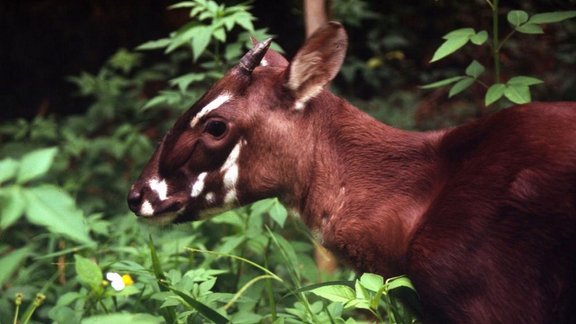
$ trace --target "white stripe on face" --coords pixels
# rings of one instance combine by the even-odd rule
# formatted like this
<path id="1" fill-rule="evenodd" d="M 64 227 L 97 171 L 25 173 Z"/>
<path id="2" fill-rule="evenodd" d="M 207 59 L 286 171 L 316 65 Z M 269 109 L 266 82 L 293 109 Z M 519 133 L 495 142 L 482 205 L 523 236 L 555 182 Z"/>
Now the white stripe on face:
<path id="1" fill-rule="evenodd" d="M 195 127 L 199 120 L 204 116 L 210 112 L 218 108 L 222 105 L 227 102 L 231 99 L 231 95 L 227 93 L 223 93 L 201 109 L 198 113 L 192 120 L 190 124 L 191 127 Z"/>
<path id="2" fill-rule="evenodd" d="M 192 187 L 191 193 L 191 197 L 194 198 L 198 197 L 202 192 L 204 188 L 205 184 L 205 179 L 207 175 L 207 171 L 199 174 L 195 182 Z"/>
<path id="3" fill-rule="evenodd" d="M 158 196 L 158 198 L 162 201 L 166 199 L 167 197 L 167 184 L 165 180 L 158 181 L 157 179 L 151 179 L 148 184 L 151 190 L 155 192 Z"/>
<path id="4" fill-rule="evenodd" d="M 242 142 L 243 141 L 239 141 L 235 146 L 224 163 L 221 169 L 221 172 L 224 172 L 223 179 L 224 188 L 226 192 L 224 199 L 224 203 L 229 204 L 233 202 L 237 199 L 236 185 L 238 180 L 239 172 L 238 160 L 239 158 Z"/>

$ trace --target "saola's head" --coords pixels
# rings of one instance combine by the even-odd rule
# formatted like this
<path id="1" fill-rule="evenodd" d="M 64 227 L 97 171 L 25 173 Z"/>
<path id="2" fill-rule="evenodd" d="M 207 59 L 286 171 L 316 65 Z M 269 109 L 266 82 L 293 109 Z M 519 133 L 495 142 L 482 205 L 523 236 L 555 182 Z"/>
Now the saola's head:
<path id="1" fill-rule="evenodd" d="M 195 220 L 202 211 L 243 204 L 267 197 L 289 195 L 300 180 L 302 166 L 309 162 L 302 159 L 311 148 L 300 141 L 313 139 L 313 128 L 307 120 L 306 106 L 338 72 L 344 57 L 347 45 L 346 33 L 339 23 L 329 23 L 309 38 L 290 63 L 279 54 L 269 49 L 270 40 L 256 44 L 242 59 L 197 102 L 179 118 L 160 144 L 139 178 L 131 188 L 128 199 L 130 209 L 138 215 L 158 223 L 178 222 Z"/>

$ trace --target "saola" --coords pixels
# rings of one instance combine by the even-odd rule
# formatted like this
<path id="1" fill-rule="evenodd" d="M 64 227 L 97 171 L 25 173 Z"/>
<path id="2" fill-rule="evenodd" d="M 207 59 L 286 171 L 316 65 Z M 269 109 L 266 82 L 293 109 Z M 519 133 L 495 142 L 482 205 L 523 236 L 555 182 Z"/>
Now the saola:
<path id="1" fill-rule="evenodd" d="M 128 199 L 130 208 L 143 218 L 161 223 L 192 221 L 216 208 L 246 204 L 267 197 L 278 197 L 288 206 L 299 212 L 303 220 L 327 247 L 358 270 L 378 273 L 387 276 L 406 274 L 411 278 L 424 303 L 424 321 L 442 323 L 575 323 L 576 317 L 576 103 L 534 103 L 510 108 L 459 127 L 431 132 L 412 132 L 396 129 L 380 123 L 323 87 L 337 74 L 345 55 L 348 37 L 339 23 L 329 23 L 310 37 L 290 62 L 268 48 L 270 41 L 259 43 L 178 120 L 162 141 L 130 192 Z"/>

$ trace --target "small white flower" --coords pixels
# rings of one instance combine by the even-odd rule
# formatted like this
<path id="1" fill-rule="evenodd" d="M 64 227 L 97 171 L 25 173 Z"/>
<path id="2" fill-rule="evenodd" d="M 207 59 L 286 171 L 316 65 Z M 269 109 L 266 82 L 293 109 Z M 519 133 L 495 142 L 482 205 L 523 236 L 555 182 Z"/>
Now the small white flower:
<path id="1" fill-rule="evenodd" d="M 106 278 L 109 282 L 110 280 L 111 285 L 114 290 L 119 291 L 123 290 L 126 286 L 126 285 L 121 275 L 115 272 L 109 272 L 106 274 Z"/>

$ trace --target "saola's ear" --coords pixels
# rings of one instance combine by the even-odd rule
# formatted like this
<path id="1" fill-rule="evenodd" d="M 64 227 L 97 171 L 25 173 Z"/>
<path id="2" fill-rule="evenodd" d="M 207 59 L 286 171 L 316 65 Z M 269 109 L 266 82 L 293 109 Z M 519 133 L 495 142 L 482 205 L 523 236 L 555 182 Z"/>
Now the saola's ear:
<path id="1" fill-rule="evenodd" d="M 326 84 L 334 78 L 338 72 L 344 59 L 348 41 L 346 33 L 342 25 L 336 22 L 329 22 L 311 35 L 300 49 L 290 64 L 287 77 L 287 82 L 286 86 L 292 91 L 296 100 L 295 109 L 301 109 L 305 106 L 306 102 L 318 94 Z"/>
<path id="2" fill-rule="evenodd" d="M 281 54 L 277 52 L 272 49 L 268 49 L 262 60 L 260 61 L 260 65 L 263 66 L 281 67 L 285 67 L 288 66 L 288 62 Z M 256 38 L 252 37 L 251 38 L 252 43 L 255 47 L 257 43 L 258 45 L 258 41 Z"/>

